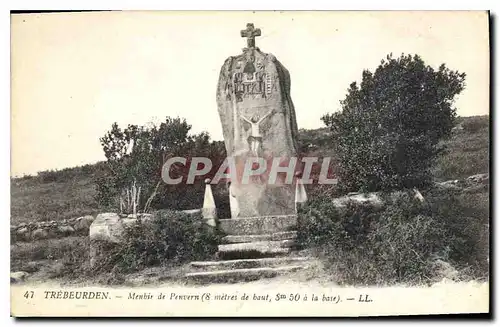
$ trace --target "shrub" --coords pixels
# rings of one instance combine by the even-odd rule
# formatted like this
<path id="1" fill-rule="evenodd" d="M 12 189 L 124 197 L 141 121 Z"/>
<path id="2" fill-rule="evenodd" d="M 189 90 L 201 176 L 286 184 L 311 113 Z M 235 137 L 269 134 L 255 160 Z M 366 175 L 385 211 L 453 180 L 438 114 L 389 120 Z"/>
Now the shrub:
<path id="1" fill-rule="evenodd" d="M 450 262 L 452 266 L 468 273 L 475 278 L 485 277 L 488 273 L 488 253 L 487 230 L 484 223 L 488 216 L 482 202 L 478 200 L 476 206 L 466 202 L 458 194 L 426 194 L 424 203 L 418 202 L 410 191 L 383 195 L 386 204 L 381 208 L 352 203 L 345 208 L 340 209 L 332 205 L 329 198 L 317 198 L 299 211 L 299 228 L 298 241 L 302 246 L 316 248 L 326 261 L 333 279 L 340 284 L 369 284 L 374 285 L 399 283 L 418 284 L 436 281 L 443 277 L 437 267 L 437 262 Z"/>
<path id="2" fill-rule="evenodd" d="M 346 191 L 373 191 L 422 187 L 431 181 L 431 167 L 440 150 L 438 146 L 440 140 L 450 135 L 456 115 L 456 109 L 452 107 L 454 97 L 464 89 L 465 74 L 449 70 L 443 63 L 437 71 L 426 65 L 419 56 L 403 55 L 397 59 L 388 56 L 373 73 L 365 69 L 359 88 L 355 81 L 351 84 L 346 97 L 341 103 L 342 111 L 325 115 L 322 119 L 332 132 L 332 137 L 339 160 L 339 178 Z"/>
<path id="3" fill-rule="evenodd" d="M 322 198 L 317 198 L 309 203 L 299 211 L 300 215 L 298 233 L 298 242 L 306 246 L 315 246 L 325 244 L 333 245 L 341 250 L 361 244 L 368 234 L 371 226 L 371 221 L 377 213 L 378 209 L 372 206 L 361 206 L 354 203 L 349 203 L 346 208 L 340 209 L 332 204 L 327 196 Z"/>
<path id="4" fill-rule="evenodd" d="M 446 239 L 445 250 L 448 259 L 455 264 L 458 268 L 469 269 L 472 276 L 483 277 L 487 276 L 489 267 L 488 261 L 489 255 L 489 219 L 490 215 L 489 206 L 489 192 L 465 193 L 455 190 L 445 190 L 435 189 L 428 192 L 425 197 L 429 199 L 429 209 L 432 215 L 439 217 L 444 229 L 443 239 Z"/>
<path id="5" fill-rule="evenodd" d="M 204 260 L 212 257 L 216 253 L 219 242 L 217 231 L 203 222 L 200 214 L 187 214 L 165 210 L 156 213 L 155 219 L 135 224 L 127 228 L 122 242 L 118 245 L 110 247 L 104 251 L 107 255 L 98 262 L 99 266 L 96 271 L 113 270 L 125 273 L 142 269 L 150 266 L 167 265 L 171 266 L 194 260 Z"/>

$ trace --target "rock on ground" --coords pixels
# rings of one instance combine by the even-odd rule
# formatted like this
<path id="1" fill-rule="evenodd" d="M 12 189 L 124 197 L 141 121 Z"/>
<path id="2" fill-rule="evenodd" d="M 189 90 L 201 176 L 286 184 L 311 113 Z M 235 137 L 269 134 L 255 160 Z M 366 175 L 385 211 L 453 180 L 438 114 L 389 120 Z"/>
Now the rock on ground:
<path id="1" fill-rule="evenodd" d="M 26 278 L 30 275 L 26 272 L 22 271 L 17 271 L 19 272 L 12 272 L 10 275 L 10 282 L 13 283 L 20 283 L 26 280 Z"/>

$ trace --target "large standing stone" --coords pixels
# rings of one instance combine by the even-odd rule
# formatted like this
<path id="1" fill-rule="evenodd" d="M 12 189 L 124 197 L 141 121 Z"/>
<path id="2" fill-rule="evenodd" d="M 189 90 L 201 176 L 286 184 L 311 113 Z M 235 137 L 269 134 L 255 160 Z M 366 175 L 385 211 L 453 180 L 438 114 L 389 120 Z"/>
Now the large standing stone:
<path id="1" fill-rule="evenodd" d="M 269 169 L 274 158 L 279 158 L 286 166 L 290 158 L 297 156 L 297 137 L 298 133 L 294 107 L 290 94 L 290 75 L 284 66 L 271 54 L 262 53 L 255 45 L 255 37 L 260 35 L 260 29 L 254 29 L 253 24 L 248 24 L 247 29 L 242 31 L 241 35 L 248 38 L 248 45 L 240 55 L 229 57 L 222 66 L 217 91 L 217 100 L 219 113 L 222 124 L 226 149 L 229 157 L 234 158 L 237 180 L 231 180 L 230 190 L 233 206 L 238 206 L 237 210 L 232 210 L 232 214 L 241 217 L 295 214 L 294 197 L 294 186 L 289 183 L 279 183 L 271 185 L 267 182 L 266 177 L 250 179 L 249 183 L 242 183 L 243 169 L 247 158 L 254 157 L 264 158 Z"/>

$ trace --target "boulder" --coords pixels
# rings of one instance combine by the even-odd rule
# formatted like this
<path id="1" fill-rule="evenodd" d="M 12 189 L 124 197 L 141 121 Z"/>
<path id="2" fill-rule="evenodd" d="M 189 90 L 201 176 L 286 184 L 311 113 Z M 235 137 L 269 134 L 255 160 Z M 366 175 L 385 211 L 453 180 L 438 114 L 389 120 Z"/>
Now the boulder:
<path id="1" fill-rule="evenodd" d="M 30 275 L 26 272 L 22 271 L 17 271 L 19 272 L 12 272 L 10 275 L 10 282 L 13 283 L 20 283 L 26 280 L 26 278 Z"/>
<path id="2" fill-rule="evenodd" d="M 442 188 L 449 189 L 456 189 L 460 188 L 459 183 L 460 185 L 460 181 L 458 180 L 447 180 L 449 181 L 440 182 L 436 183 L 437 186 Z"/>
<path id="3" fill-rule="evenodd" d="M 479 174 L 473 175 L 467 178 L 467 180 L 468 182 L 485 184 L 489 183 L 489 174 L 483 173 L 484 174 Z"/>
<path id="4" fill-rule="evenodd" d="M 48 231 L 42 228 L 38 228 L 32 232 L 31 236 L 33 240 L 39 240 L 48 238 L 49 234 Z"/>
<path id="5" fill-rule="evenodd" d="M 74 229 L 77 231 L 82 232 L 80 231 L 85 231 L 85 232 L 89 230 L 91 225 L 94 220 L 94 217 L 90 215 L 85 216 L 81 217 L 80 217 L 76 219 L 76 221 L 74 225 Z"/>
<path id="6" fill-rule="evenodd" d="M 46 229 L 48 234 L 48 238 L 57 238 L 59 235 L 59 231 L 58 233 L 57 227 L 50 226 L 50 227 Z"/>
<path id="7" fill-rule="evenodd" d="M 114 243 L 119 243 L 122 237 L 124 230 L 124 224 L 123 220 L 118 214 L 114 213 L 100 213 L 95 219 L 92 223 L 89 229 L 89 236 L 91 241 L 104 241 Z M 128 220 L 129 218 L 125 218 Z"/>
<path id="8" fill-rule="evenodd" d="M 25 241 L 28 241 L 30 238 L 30 233 L 27 227 L 22 227 L 17 230 L 16 235 L 17 239 Z"/>
<path id="9" fill-rule="evenodd" d="M 100 262 L 101 258 L 106 256 L 108 250 L 123 241 L 123 236 L 126 228 L 137 223 L 139 219 L 133 218 L 123 218 L 115 213 L 103 213 L 98 215 L 92 223 L 89 229 L 90 245 L 90 267 L 95 268 L 97 262 Z"/>
<path id="10" fill-rule="evenodd" d="M 62 235 L 64 235 L 66 236 L 74 233 L 76 231 L 70 226 L 66 225 L 62 225 L 57 228 L 57 232 Z"/>
<path id="11" fill-rule="evenodd" d="M 379 207 L 383 205 L 383 201 L 380 196 L 376 193 L 349 193 L 348 195 L 337 198 L 332 199 L 332 203 L 337 207 L 345 207 L 348 203 L 352 202 L 360 204 L 375 205 L 373 206 Z"/>
<path id="12" fill-rule="evenodd" d="M 152 214 L 147 213 L 143 213 L 138 216 L 138 217 L 142 222 L 151 221 L 153 220 L 155 216 Z"/>

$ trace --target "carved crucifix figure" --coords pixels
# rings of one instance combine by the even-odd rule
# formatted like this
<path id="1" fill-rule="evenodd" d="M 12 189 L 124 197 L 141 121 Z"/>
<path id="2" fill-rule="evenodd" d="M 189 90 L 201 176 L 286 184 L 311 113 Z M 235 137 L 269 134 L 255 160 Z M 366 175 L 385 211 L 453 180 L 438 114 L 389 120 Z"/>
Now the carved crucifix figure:
<path id="1" fill-rule="evenodd" d="M 249 119 L 243 116 L 240 117 L 245 121 L 250 124 L 251 128 L 251 133 L 248 139 L 250 145 L 250 149 L 253 154 L 258 155 L 258 151 L 261 143 L 262 143 L 262 137 L 260 127 L 260 125 L 264 119 L 268 117 L 274 111 L 272 108 L 271 110 L 259 119 L 256 115 Z"/>
<path id="2" fill-rule="evenodd" d="M 247 46 L 250 50 L 250 48 L 255 48 L 255 37 L 257 36 L 261 36 L 261 31 L 259 28 L 255 29 L 253 23 L 249 23 L 248 22 L 246 30 L 241 30 L 240 35 L 241 33 L 241 37 L 246 37 L 247 39 Z"/>

